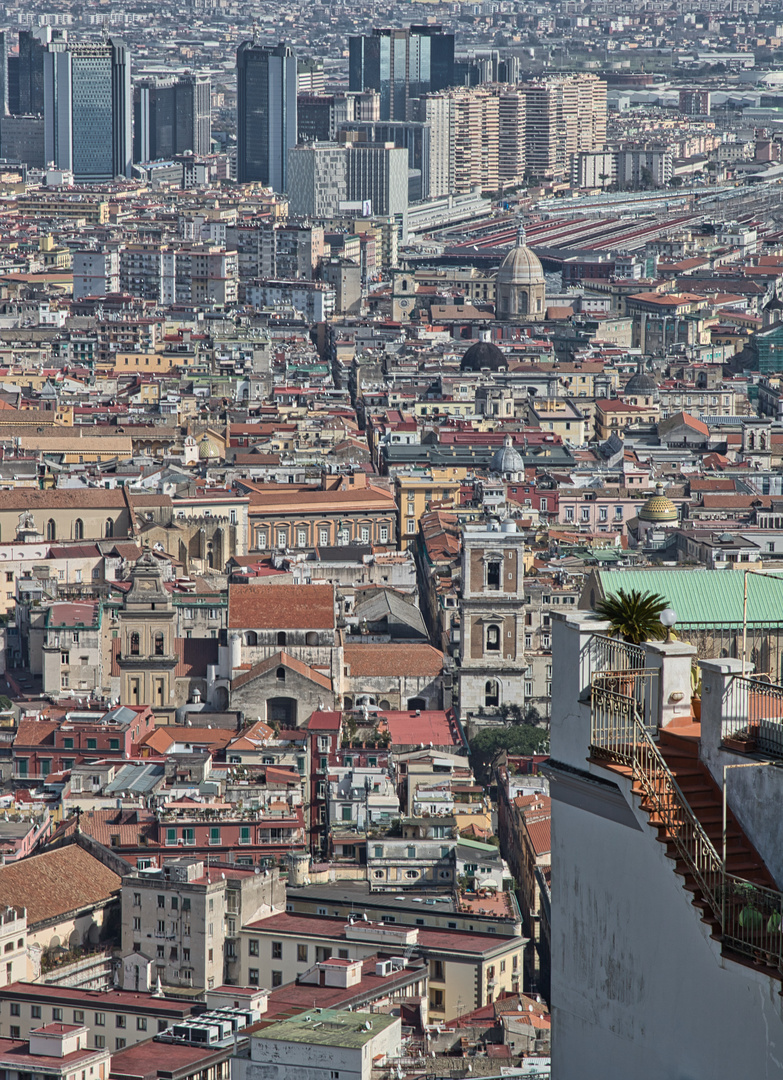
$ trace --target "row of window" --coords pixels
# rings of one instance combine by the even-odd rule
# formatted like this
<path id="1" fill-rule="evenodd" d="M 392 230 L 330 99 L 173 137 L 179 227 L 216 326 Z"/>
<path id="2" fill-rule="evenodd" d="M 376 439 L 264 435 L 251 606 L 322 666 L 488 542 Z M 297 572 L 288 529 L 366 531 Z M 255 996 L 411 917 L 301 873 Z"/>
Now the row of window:
<path id="1" fill-rule="evenodd" d="M 271 531 L 267 528 L 258 528 L 255 532 L 255 547 L 264 551 L 269 547 L 271 535 L 277 548 L 285 548 L 291 544 L 299 548 L 307 548 L 311 543 L 309 537 L 310 529 L 306 527 L 297 527 L 292 530 L 291 538 L 289 541 L 289 526 L 281 526 Z M 320 526 L 316 531 L 318 545 L 324 547 L 332 544 L 332 530 L 330 526 Z M 371 525 L 360 525 L 355 532 L 354 541 L 367 546 L 371 540 Z M 336 542 L 337 546 L 348 546 L 351 542 L 351 530 L 349 526 L 343 526 L 337 529 Z M 378 542 L 387 544 L 390 538 L 390 529 L 388 524 L 380 524 L 378 528 Z"/>
<path id="2" fill-rule="evenodd" d="M 85 1010 L 81 1009 L 68 1010 L 71 1014 L 71 1022 L 76 1025 L 87 1023 Z M 52 1022 L 65 1022 L 65 1008 L 55 1006 L 51 1008 Z M 43 1020 L 42 1012 L 43 1006 L 31 1004 L 28 1009 L 31 1020 Z M 93 1012 L 93 1026 L 100 1027 L 105 1027 L 107 1022 L 106 1012 Z M 9 1004 L 9 1014 L 13 1017 L 22 1017 L 22 1004 L 12 1000 Z M 126 1029 L 128 1025 L 128 1017 L 123 1014 L 114 1014 L 116 1029 Z M 136 1031 L 148 1031 L 148 1017 L 136 1016 Z M 157 1028 L 158 1033 L 165 1031 L 168 1025 L 168 1021 L 158 1019 Z"/>
<path id="3" fill-rule="evenodd" d="M 598 506 L 598 521 L 608 521 L 609 515 L 609 508 L 605 506 Z M 575 508 L 572 506 L 565 506 L 565 522 L 573 522 L 575 519 Z M 591 513 L 589 505 L 588 507 L 582 507 L 580 511 L 580 520 L 588 523 L 591 519 Z M 615 506 L 614 511 L 614 519 L 617 521 L 623 521 L 624 511 L 623 506 Z"/>
<path id="4" fill-rule="evenodd" d="M 319 642 L 319 637 L 317 632 L 313 631 L 307 631 L 304 636 L 304 643 L 308 646 L 317 646 Z M 258 639 L 258 634 L 254 631 L 249 631 L 245 633 L 245 644 L 248 646 L 255 646 L 259 644 Z M 282 630 L 277 632 L 276 637 L 276 644 L 280 647 L 285 647 L 288 643 L 288 636 L 287 632 Z"/>
<path id="5" fill-rule="evenodd" d="M 48 519 L 46 526 L 46 540 L 53 541 L 57 539 L 57 525 L 54 519 Z M 84 524 L 81 518 L 75 520 L 73 527 L 73 539 L 78 540 L 84 539 Z M 104 521 L 103 534 L 104 538 L 111 538 L 114 534 L 114 523 L 112 519 L 108 518 Z"/>

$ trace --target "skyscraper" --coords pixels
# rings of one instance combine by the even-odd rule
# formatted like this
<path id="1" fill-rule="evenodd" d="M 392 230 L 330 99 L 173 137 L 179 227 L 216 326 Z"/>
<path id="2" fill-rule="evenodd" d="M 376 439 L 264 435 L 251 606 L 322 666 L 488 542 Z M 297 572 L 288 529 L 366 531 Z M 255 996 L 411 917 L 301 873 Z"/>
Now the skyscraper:
<path id="1" fill-rule="evenodd" d="M 140 81 L 133 87 L 134 131 L 133 154 L 135 162 L 163 160 L 188 151 L 201 155 L 211 153 L 211 85 L 208 77 L 189 73 L 178 78 L 146 79 Z"/>
<path id="2" fill-rule="evenodd" d="M 238 47 L 237 55 L 237 181 L 242 182 L 259 182 L 279 192 L 286 191 L 288 150 L 297 143 L 297 60 L 291 48 L 282 43 L 272 49 L 250 41 L 245 41 Z"/>
<path id="3" fill-rule="evenodd" d="M 44 54 L 44 90 L 45 158 L 59 169 L 72 170 L 77 183 L 107 182 L 119 176 L 131 177 L 131 110 L 130 55 L 124 43 L 115 38 L 102 41 L 76 43 L 63 41 L 50 42 Z"/>
<path id="4" fill-rule="evenodd" d="M 440 90 L 454 84 L 454 35 L 443 32 L 442 26 L 414 26 L 407 29 L 374 29 L 372 34 L 349 38 L 349 90 L 355 92 L 375 89 L 380 95 L 380 120 L 409 120 L 409 101 L 430 92 Z"/>

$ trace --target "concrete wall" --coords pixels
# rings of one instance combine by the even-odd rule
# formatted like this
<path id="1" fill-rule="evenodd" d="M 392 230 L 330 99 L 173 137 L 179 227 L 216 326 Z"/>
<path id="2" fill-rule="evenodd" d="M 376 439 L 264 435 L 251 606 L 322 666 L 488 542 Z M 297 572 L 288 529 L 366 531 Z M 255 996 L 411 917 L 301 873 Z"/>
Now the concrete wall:
<path id="1" fill-rule="evenodd" d="M 720 946 L 710 936 L 655 832 L 630 793 L 629 781 L 616 772 L 588 762 L 590 702 L 578 700 L 585 688 L 585 663 L 589 648 L 587 623 L 581 617 L 554 619 L 551 791 L 552 799 L 552 956 L 551 1005 L 553 1017 L 552 1076 L 599 1076 L 604 1080 L 659 1080 L 663 1077 L 768 1077 L 781 1074 L 783 1058 L 783 1019 L 780 1007 L 780 984 L 750 967 L 720 958 Z M 678 655 L 674 667 L 685 663 Z"/>

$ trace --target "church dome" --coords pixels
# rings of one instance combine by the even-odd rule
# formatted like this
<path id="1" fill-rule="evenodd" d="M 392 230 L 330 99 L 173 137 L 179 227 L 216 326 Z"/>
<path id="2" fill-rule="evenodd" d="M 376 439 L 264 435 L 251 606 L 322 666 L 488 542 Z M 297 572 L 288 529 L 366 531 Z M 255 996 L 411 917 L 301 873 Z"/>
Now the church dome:
<path id="1" fill-rule="evenodd" d="M 543 318 L 545 313 L 546 283 L 543 268 L 539 259 L 527 245 L 524 225 L 520 222 L 516 245 L 505 257 L 500 265 L 495 279 L 496 295 L 496 313 L 499 318 Z"/>
<path id="2" fill-rule="evenodd" d="M 524 472 L 524 458 L 514 446 L 512 437 L 508 434 L 504 440 L 504 445 L 497 450 L 491 459 L 490 468 L 492 472 L 503 474 Z"/>
<path id="3" fill-rule="evenodd" d="M 202 459 L 207 459 L 219 457 L 219 452 L 217 446 L 205 435 L 202 439 L 199 445 L 199 457 Z"/>
<path id="4" fill-rule="evenodd" d="M 463 355 L 461 362 L 461 370 L 478 372 L 485 368 L 495 371 L 508 368 L 508 359 L 501 349 L 489 340 L 480 340 L 469 347 Z"/>
<path id="5" fill-rule="evenodd" d="M 649 374 L 645 373 L 640 365 L 639 369 L 628 381 L 625 385 L 623 392 L 625 394 L 649 395 L 657 392 L 657 385 L 655 381 Z"/>
<path id="6" fill-rule="evenodd" d="M 640 520 L 657 523 L 670 523 L 677 522 L 679 518 L 677 507 L 664 493 L 663 485 L 659 483 L 656 487 L 656 494 L 649 498 L 637 515 Z"/>
<path id="7" fill-rule="evenodd" d="M 545 285 L 544 271 L 541 262 L 531 249 L 525 243 L 523 238 L 504 258 L 499 268 L 496 283 L 518 286 Z"/>

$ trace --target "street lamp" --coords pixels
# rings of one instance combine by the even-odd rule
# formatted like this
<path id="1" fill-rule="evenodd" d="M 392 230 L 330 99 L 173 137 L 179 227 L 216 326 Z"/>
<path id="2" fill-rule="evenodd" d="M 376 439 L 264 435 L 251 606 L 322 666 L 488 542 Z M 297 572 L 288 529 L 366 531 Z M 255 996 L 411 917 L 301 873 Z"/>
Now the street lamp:
<path id="1" fill-rule="evenodd" d="M 677 621 L 677 614 L 672 608 L 666 608 L 661 612 L 659 617 L 662 624 L 667 629 L 666 642 L 675 640 L 674 627 Z"/>

